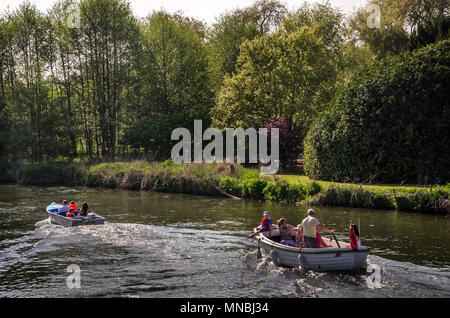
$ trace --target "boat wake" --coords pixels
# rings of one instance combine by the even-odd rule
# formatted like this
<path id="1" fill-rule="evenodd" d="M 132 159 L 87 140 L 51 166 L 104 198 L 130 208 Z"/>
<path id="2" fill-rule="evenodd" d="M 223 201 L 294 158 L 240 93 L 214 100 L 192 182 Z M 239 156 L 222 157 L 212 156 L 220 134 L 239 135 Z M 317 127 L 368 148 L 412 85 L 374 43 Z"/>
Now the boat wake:
<path id="1" fill-rule="evenodd" d="M 283 292 L 284 296 L 301 297 L 366 297 L 370 298 L 381 297 L 450 297 L 450 268 L 433 268 L 405 262 L 399 262 L 372 255 L 368 256 L 368 269 L 349 272 L 320 272 L 306 271 L 296 268 L 290 268 L 276 267 L 272 262 L 270 256 L 263 254 L 263 259 L 256 260 L 256 250 L 247 254 L 247 262 L 256 262 L 254 271 L 266 276 L 260 279 L 261 290 L 277 289 L 277 293 L 271 295 L 266 293 L 269 298 Z M 379 269 L 379 277 L 375 269 Z"/>

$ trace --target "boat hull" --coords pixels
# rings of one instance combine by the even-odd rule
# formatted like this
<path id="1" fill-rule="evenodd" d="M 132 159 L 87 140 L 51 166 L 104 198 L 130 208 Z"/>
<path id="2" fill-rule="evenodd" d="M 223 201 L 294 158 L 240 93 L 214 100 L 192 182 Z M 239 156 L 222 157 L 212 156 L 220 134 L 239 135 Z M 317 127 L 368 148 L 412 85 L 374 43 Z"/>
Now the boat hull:
<path id="1" fill-rule="evenodd" d="M 350 271 L 365 268 L 367 265 L 366 261 L 368 253 L 368 248 L 363 246 L 358 250 L 354 250 L 343 246 L 348 246 L 348 243 L 340 242 L 340 244 L 343 248 L 334 247 L 330 248 L 298 248 L 283 245 L 272 240 L 260 233 L 254 237 L 258 242 L 258 247 L 265 251 L 272 259 L 275 265 L 291 267 L 299 267 L 304 270 L 321 271 Z M 326 243 L 330 245 L 337 244 L 326 238 L 323 238 Z"/>
<path id="2" fill-rule="evenodd" d="M 86 225 L 97 225 L 104 224 L 104 218 L 98 215 L 94 215 L 86 217 L 65 217 L 51 212 L 47 212 L 52 223 L 58 224 L 63 226 L 66 227 L 70 227 Z"/>
<path id="3" fill-rule="evenodd" d="M 68 217 L 61 215 L 57 214 L 58 208 L 62 206 L 55 203 L 53 203 L 47 207 L 46 210 L 47 213 L 51 222 L 65 227 L 70 227 L 86 225 L 99 225 L 104 224 L 105 220 L 102 216 L 91 213 L 89 213 L 87 217 Z"/>

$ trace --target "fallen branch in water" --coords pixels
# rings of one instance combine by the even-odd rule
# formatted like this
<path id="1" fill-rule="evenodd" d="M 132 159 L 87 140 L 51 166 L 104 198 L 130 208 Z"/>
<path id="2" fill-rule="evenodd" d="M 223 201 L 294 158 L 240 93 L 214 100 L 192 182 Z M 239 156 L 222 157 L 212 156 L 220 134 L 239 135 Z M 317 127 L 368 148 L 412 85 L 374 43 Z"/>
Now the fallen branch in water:
<path id="1" fill-rule="evenodd" d="M 235 200 L 240 200 L 243 199 L 236 196 L 230 194 L 224 191 L 218 187 L 213 183 L 209 181 L 207 182 L 218 191 L 224 195 L 229 197 Z"/>

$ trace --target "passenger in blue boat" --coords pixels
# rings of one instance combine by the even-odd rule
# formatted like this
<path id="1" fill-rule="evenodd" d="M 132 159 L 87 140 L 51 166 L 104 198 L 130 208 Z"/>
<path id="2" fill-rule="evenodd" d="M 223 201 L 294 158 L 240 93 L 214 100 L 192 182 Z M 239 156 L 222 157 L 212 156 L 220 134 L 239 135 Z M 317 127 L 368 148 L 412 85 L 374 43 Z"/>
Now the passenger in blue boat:
<path id="1" fill-rule="evenodd" d="M 295 236 L 297 230 L 293 226 L 288 224 L 285 218 L 280 218 L 277 222 L 280 232 L 280 243 L 286 245 L 295 246 L 295 241 L 293 240 L 293 236 Z"/>
<path id="2" fill-rule="evenodd" d="M 76 214 L 78 213 L 78 209 L 77 204 L 73 201 L 71 201 L 69 207 L 69 208 L 73 208 L 74 209 L 74 213 Z"/>
<path id="3" fill-rule="evenodd" d="M 68 201 L 66 200 L 65 199 L 62 203 L 63 206 L 59 208 L 57 214 L 64 216 L 66 216 L 66 215 L 69 210 L 70 209 L 68 205 Z"/>
<path id="4" fill-rule="evenodd" d="M 87 203 L 85 201 L 82 205 L 82 207 L 80 211 L 80 216 L 87 216 L 88 214 L 89 212 L 90 214 L 90 210 Z"/>
<path id="5" fill-rule="evenodd" d="M 75 215 L 74 211 L 75 212 L 73 208 L 70 208 L 68 214 L 67 212 L 66 217 L 74 217 Z"/>

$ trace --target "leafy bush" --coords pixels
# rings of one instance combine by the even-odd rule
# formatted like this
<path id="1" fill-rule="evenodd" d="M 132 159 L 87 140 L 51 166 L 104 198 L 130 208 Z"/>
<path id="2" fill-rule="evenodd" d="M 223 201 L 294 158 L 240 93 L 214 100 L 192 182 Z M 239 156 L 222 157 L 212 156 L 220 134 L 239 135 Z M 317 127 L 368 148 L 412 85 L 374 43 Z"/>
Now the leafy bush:
<path id="1" fill-rule="evenodd" d="M 279 182 L 269 182 L 263 190 L 264 198 L 266 201 L 289 202 L 298 202 L 302 200 L 305 196 L 305 190 L 301 184 L 290 184 L 284 181 Z"/>
<path id="2" fill-rule="evenodd" d="M 408 193 L 397 195 L 395 197 L 398 210 L 403 211 L 408 211 L 429 213 L 436 212 L 447 212 L 444 210 L 442 210 L 439 203 L 441 199 L 447 200 L 450 197 L 449 192 L 443 189 L 431 189 L 428 191 L 421 191 L 419 190 L 411 191 Z"/>
<path id="3" fill-rule="evenodd" d="M 255 179 L 250 179 L 244 182 L 243 181 L 242 194 L 243 196 L 252 199 L 258 200 L 262 200 L 264 199 L 264 195 L 263 191 L 266 186 L 267 186 L 268 182 L 268 181 L 264 179 L 257 178 Z"/>
<path id="4" fill-rule="evenodd" d="M 309 196 L 312 196 L 320 192 L 321 190 L 321 186 L 316 182 L 313 182 L 309 183 L 304 186 L 305 194 Z"/>
<path id="5" fill-rule="evenodd" d="M 231 177 L 230 176 L 226 176 L 221 179 L 218 186 L 228 193 L 239 197 L 240 196 L 242 195 L 242 187 L 239 180 Z"/>
<path id="6" fill-rule="evenodd" d="M 20 170 L 18 174 L 18 183 L 24 185 L 59 185 L 72 186 L 79 185 L 84 183 L 84 176 L 85 174 L 84 167 L 66 163 L 37 163 L 27 165 Z"/>
<path id="7" fill-rule="evenodd" d="M 450 181 L 450 80 L 450 39 L 413 52 L 408 52 L 397 57 L 385 59 L 357 75 L 337 99 L 330 109 L 313 124 L 305 139 L 305 171 L 310 178 L 323 180 L 363 182 L 372 181 L 391 183 L 407 182 L 421 184 L 443 183 Z"/>

